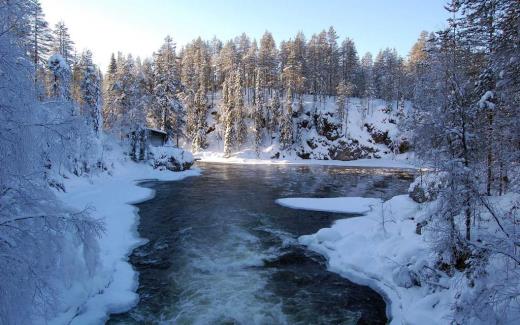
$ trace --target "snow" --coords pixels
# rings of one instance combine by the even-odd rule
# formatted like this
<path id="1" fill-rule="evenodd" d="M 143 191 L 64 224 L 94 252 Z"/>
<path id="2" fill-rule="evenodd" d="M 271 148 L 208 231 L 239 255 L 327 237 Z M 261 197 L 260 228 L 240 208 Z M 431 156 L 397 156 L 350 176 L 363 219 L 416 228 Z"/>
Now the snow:
<path id="1" fill-rule="evenodd" d="M 298 209 L 318 211 L 335 212 L 344 213 L 361 214 L 366 213 L 373 209 L 377 205 L 382 203 L 382 200 L 373 198 L 349 197 L 339 197 L 337 198 L 285 198 L 276 200 L 276 203 L 289 208 Z"/>
<path id="2" fill-rule="evenodd" d="M 342 212 L 351 212 L 362 206 L 371 207 L 364 216 L 338 220 L 329 228 L 320 229 L 317 233 L 300 237 L 298 242 L 327 257 L 329 269 L 357 283 L 367 285 L 380 293 L 387 302 L 387 313 L 391 319 L 389 324 L 445 324 L 449 322 L 454 292 L 449 290 L 431 291 L 427 285 L 416 286 L 417 278 L 415 271 L 424 266 L 429 258 L 430 251 L 422 236 L 415 234 L 416 222 L 412 218 L 421 213 L 421 205 L 414 202 L 406 195 L 399 195 L 381 204 L 380 199 L 360 198 L 319 198 L 311 199 L 305 198 L 285 200 L 294 208 Z"/>
<path id="3" fill-rule="evenodd" d="M 354 167 L 380 168 L 403 169 L 410 169 L 414 170 L 420 168 L 411 161 L 403 159 L 392 159 L 388 158 L 374 159 L 361 159 L 348 161 L 332 160 L 302 159 L 298 158 L 286 159 L 266 159 L 252 158 L 255 156 L 249 155 L 250 158 L 246 158 L 242 156 L 234 156 L 227 158 L 224 157 L 223 153 L 213 152 L 203 152 L 195 155 L 195 158 L 200 160 L 202 162 L 221 163 L 236 164 L 251 164 L 296 165 L 314 165 L 331 166 Z"/>
<path id="4" fill-rule="evenodd" d="M 110 313 L 122 312 L 130 308 L 138 302 L 138 296 L 135 292 L 138 285 L 138 276 L 128 261 L 128 256 L 134 248 L 144 243 L 145 239 L 139 238 L 136 229 L 138 222 L 137 208 L 131 204 L 150 199 L 154 194 L 152 190 L 138 185 L 139 180 L 148 180 L 153 179 L 165 181 L 179 180 L 189 176 L 199 175 L 199 170 L 191 170 L 180 172 L 161 171 L 155 170 L 146 164 L 138 164 L 131 162 L 118 162 L 114 167 L 111 175 L 104 174 L 90 178 L 82 178 L 72 177 L 65 182 L 67 192 L 57 192 L 58 197 L 69 206 L 82 211 L 86 207 L 92 208 L 94 217 L 104 219 L 106 231 L 99 240 L 100 254 L 100 267 L 93 277 L 83 283 L 72 286 L 66 294 L 63 303 L 63 312 L 48 324 L 100 324 L 106 321 Z"/>

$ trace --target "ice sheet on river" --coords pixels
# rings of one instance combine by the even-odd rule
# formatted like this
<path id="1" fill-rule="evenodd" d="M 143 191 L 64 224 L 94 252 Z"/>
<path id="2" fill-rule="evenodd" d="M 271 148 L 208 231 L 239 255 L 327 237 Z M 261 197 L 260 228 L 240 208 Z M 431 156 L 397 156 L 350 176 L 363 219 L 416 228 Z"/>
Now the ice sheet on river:
<path id="1" fill-rule="evenodd" d="M 361 214 L 366 213 L 373 209 L 377 204 L 381 205 L 383 200 L 376 198 L 348 197 L 338 197 L 336 198 L 284 198 L 276 200 L 276 203 L 289 208 L 306 210 L 319 211 L 344 213 Z"/>

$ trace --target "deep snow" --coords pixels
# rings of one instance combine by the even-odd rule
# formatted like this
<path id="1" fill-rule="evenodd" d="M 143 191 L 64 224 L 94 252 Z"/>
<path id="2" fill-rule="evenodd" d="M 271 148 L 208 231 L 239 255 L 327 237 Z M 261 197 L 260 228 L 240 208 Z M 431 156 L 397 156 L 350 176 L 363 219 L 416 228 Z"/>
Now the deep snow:
<path id="1" fill-rule="evenodd" d="M 152 198 L 154 194 L 152 190 L 139 186 L 139 181 L 153 179 L 165 181 L 172 181 L 199 174 L 199 170 L 190 170 L 181 172 L 159 171 L 146 164 L 138 164 L 129 161 L 115 163 L 112 169 L 112 176 L 106 173 L 88 178 L 72 177 L 65 181 L 66 192 L 57 192 L 58 197 L 67 205 L 75 209 L 82 210 L 87 207 L 92 210 L 92 217 L 104 219 L 106 231 L 99 240 L 100 254 L 100 264 L 94 277 L 85 279 L 84 283 L 76 283 L 68 288 L 61 303 L 62 310 L 59 316 L 49 322 L 49 324 L 100 324 L 107 320 L 110 313 L 115 313 L 125 311 L 137 303 L 138 295 L 134 292 L 137 288 L 137 275 L 128 261 L 128 257 L 134 248 L 144 243 L 145 239 L 139 238 L 136 228 L 138 223 L 137 208 L 131 204 Z"/>

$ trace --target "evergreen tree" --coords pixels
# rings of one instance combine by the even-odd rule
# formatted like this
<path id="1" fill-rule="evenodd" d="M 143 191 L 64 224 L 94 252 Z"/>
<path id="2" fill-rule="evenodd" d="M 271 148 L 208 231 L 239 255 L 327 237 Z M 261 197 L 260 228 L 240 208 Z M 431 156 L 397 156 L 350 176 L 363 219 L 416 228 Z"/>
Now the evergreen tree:
<path id="1" fill-rule="evenodd" d="M 260 41 L 260 46 L 258 54 L 258 67 L 263 75 L 265 84 L 261 84 L 261 88 L 265 88 L 272 89 L 276 87 L 278 82 L 278 53 L 274 39 L 270 32 L 266 31 L 262 37 Z"/>
<path id="2" fill-rule="evenodd" d="M 245 112 L 243 94 L 241 74 L 239 70 L 235 74 L 233 88 L 233 109 L 235 113 L 235 122 L 236 145 L 239 147 L 246 143 L 247 139 L 247 127 L 245 121 L 246 116 Z"/>
<path id="3" fill-rule="evenodd" d="M 223 111 L 225 128 L 224 133 L 224 157 L 230 157 L 232 149 L 235 145 L 236 141 L 235 122 L 236 118 L 235 116 L 233 94 L 233 89 L 231 86 L 227 86 L 232 82 L 230 75 L 223 83 Z"/>
<path id="4" fill-rule="evenodd" d="M 286 99 L 285 108 L 284 112 L 282 114 L 280 124 L 280 145 L 283 150 L 288 150 L 292 145 L 294 140 L 293 135 L 292 108 L 292 104 L 293 100 L 292 95 L 290 88 L 287 91 Z"/>
<path id="5" fill-rule="evenodd" d="M 49 81 L 48 83 L 49 87 L 48 91 L 49 93 L 49 97 L 58 100 L 63 100 L 68 101 L 72 100 L 70 91 L 71 75 L 70 67 L 65 60 L 60 54 L 55 54 L 50 57 L 48 61 L 49 77 Z"/>
<path id="6" fill-rule="evenodd" d="M 179 138 L 182 134 L 183 120 L 183 108 L 178 97 L 180 90 L 180 79 L 177 70 L 175 44 L 171 37 L 167 36 L 163 44 L 154 57 L 153 68 L 153 81 L 152 104 L 148 117 L 154 126 L 164 130 L 172 139 L 175 138 L 178 144 Z"/>
<path id="7" fill-rule="evenodd" d="M 60 21 L 55 26 L 53 32 L 53 42 L 52 49 L 55 53 L 59 53 L 65 60 L 68 65 L 71 66 L 74 64 L 74 43 L 71 38 L 67 27 L 64 22 Z"/>
<path id="8" fill-rule="evenodd" d="M 340 57 L 339 62 L 341 69 L 341 79 L 344 84 L 350 83 L 354 85 L 360 82 L 360 65 L 358 56 L 356 48 L 354 43 L 351 39 L 347 38 L 342 42 L 339 52 Z M 360 94 L 362 93 L 361 89 L 361 85 L 358 84 L 356 91 Z"/>
<path id="9" fill-rule="evenodd" d="M 51 50 L 52 34 L 47 22 L 45 19 L 44 14 L 39 1 L 35 0 L 32 4 L 29 13 L 29 20 L 28 22 L 29 26 L 28 33 L 26 37 L 26 44 L 27 50 L 35 68 L 35 73 L 34 78 L 36 83 L 39 83 L 38 88 L 43 84 L 43 77 L 42 66 L 45 66 L 46 61 Z"/>
<path id="10" fill-rule="evenodd" d="M 98 135 L 102 126 L 101 113 L 101 91 L 102 87 L 101 82 L 101 77 L 98 69 L 94 64 L 92 60 L 92 54 L 88 49 L 82 53 L 80 61 L 82 76 L 80 87 L 81 92 L 80 101 L 82 115 L 86 117 L 88 123 L 93 129 L 96 135 Z"/>
<path id="11" fill-rule="evenodd" d="M 260 78 L 257 76 L 256 80 L 255 91 L 255 103 L 253 107 L 252 117 L 253 121 L 253 129 L 254 143 L 255 151 L 258 158 L 259 156 L 260 148 L 262 140 L 263 118 L 263 114 L 265 103 L 264 96 L 263 92 L 260 87 Z M 257 70 L 257 75 L 259 74 L 259 70 Z"/>

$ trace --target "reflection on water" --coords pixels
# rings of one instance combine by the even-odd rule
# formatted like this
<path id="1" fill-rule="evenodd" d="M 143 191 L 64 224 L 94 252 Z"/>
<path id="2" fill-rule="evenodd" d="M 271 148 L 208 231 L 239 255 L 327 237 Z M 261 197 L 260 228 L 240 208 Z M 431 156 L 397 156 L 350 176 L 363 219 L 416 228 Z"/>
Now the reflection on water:
<path id="1" fill-rule="evenodd" d="M 140 276 L 140 303 L 127 313 L 112 316 L 108 324 L 386 324 L 385 305 L 381 297 L 368 287 L 360 286 L 327 271 L 324 259 L 297 244 L 297 236 L 313 233 L 337 220 L 351 215 L 294 210 L 275 205 L 275 199 L 283 197 L 321 197 L 356 196 L 388 198 L 405 192 L 410 180 L 407 174 L 373 169 L 348 169 L 337 167 L 309 166 L 249 166 L 199 163 L 204 175 L 177 182 L 160 182 L 144 184 L 157 190 L 155 198 L 139 205 L 141 222 L 138 230 L 141 236 L 150 240 L 147 244 L 136 249 L 130 259 Z"/>

